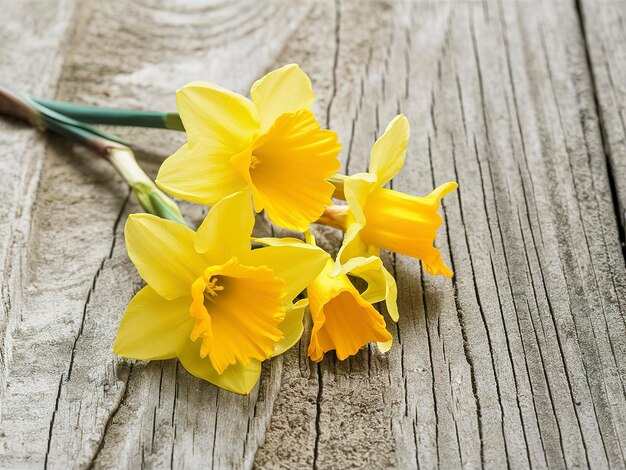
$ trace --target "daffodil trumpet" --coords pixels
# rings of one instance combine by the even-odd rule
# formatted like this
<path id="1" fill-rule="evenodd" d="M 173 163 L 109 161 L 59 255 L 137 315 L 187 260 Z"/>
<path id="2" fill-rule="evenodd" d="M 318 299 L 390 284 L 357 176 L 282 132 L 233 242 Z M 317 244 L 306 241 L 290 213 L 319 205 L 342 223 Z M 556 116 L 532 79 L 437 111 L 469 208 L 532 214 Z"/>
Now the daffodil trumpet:
<path id="1" fill-rule="evenodd" d="M 308 302 L 313 324 L 308 350 L 308 354 L 312 361 L 318 362 L 322 360 L 325 353 L 334 350 L 339 360 L 344 360 L 353 355 L 370 342 L 377 342 L 381 350 L 385 352 L 391 347 L 392 338 L 386 327 L 385 319 L 372 305 L 373 299 L 363 295 L 355 288 L 345 272 L 335 273 L 335 262 L 329 258 L 322 272 L 307 287 Z"/>
<path id="2" fill-rule="evenodd" d="M 227 197 L 214 205 L 196 232 L 183 225 L 146 214 L 132 214 L 127 221 L 125 233 L 129 256 L 147 285 L 131 301 L 120 323 L 113 350 L 120 356 L 142 360 L 157 360 L 177 357 L 190 373 L 227 390 L 243 394 L 249 393 L 260 376 L 261 362 L 285 351 L 298 341 L 303 331 L 302 321 L 306 300 L 294 303 L 294 299 L 323 269 L 328 255 L 321 249 L 298 241 L 251 250 L 250 242 L 254 219 L 250 192 L 246 190 Z"/>

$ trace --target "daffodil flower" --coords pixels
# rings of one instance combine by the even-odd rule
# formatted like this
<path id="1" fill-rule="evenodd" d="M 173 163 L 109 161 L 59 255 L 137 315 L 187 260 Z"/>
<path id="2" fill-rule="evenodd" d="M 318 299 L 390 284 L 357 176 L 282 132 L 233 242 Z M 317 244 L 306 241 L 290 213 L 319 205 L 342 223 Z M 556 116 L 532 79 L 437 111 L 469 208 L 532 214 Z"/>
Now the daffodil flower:
<path id="1" fill-rule="evenodd" d="M 338 260 L 343 264 L 352 258 L 374 256 L 378 256 L 381 248 L 420 259 L 426 272 L 433 275 L 453 276 L 452 270 L 444 264 L 440 252 L 434 245 L 437 230 L 443 221 L 438 213 L 439 200 L 459 186 L 454 181 L 442 184 L 426 197 L 414 196 L 382 187 L 395 176 L 403 166 L 410 133 L 408 121 L 403 115 L 399 115 L 390 122 L 384 133 L 375 143 L 371 152 L 369 172 L 356 174 L 345 179 L 343 189 L 348 206 L 330 206 L 319 222 L 341 228 L 346 232 L 342 246 L 338 254 Z"/>
<path id="2" fill-rule="evenodd" d="M 383 353 L 391 349 L 392 337 L 386 329 L 386 324 L 382 315 L 373 307 L 373 303 L 385 301 L 388 312 L 394 321 L 398 319 L 396 282 L 385 268 L 381 259 L 375 256 L 354 258 L 344 265 L 336 265 L 330 255 L 326 254 L 325 268 L 308 284 L 307 291 L 310 312 L 313 322 L 308 354 L 313 361 L 322 361 L 325 352 L 335 350 L 338 358 L 343 360 L 357 353 L 359 349 L 371 342 L 376 342 Z M 300 246 L 302 241 L 291 238 L 265 238 L 256 240 L 271 246 Z M 359 293 L 350 280 L 348 274 L 360 277 L 366 281 L 367 287 L 363 293 Z M 307 231 L 306 236 L 309 246 L 315 246 L 315 240 L 311 233 Z"/>
<path id="3" fill-rule="evenodd" d="M 134 214 L 129 217 L 125 228 L 126 242 L 129 256 L 147 285 L 131 300 L 120 324 L 113 351 L 120 356 L 143 360 L 179 358 L 183 366 L 192 374 L 228 390 L 242 394 L 249 393 L 259 377 L 262 361 L 283 352 L 297 342 L 302 332 L 302 318 L 305 302 L 291 303 L 294 299 L 324 267 L 328 255 L 320 249 L 307 245 L 268 246 L 251 251 L 250 238 L 254 220 L 249 190 L 224 198 L 214 206 L 196 232 L 181 224 L 146 214 Z"/>
<path id="4" fill-rule="evenodd" d="M 391 346 L 392 338 L 386 327 L 385 319 L 372 305 L 376 300 L 367 293 L 361 295 L 344 272 L 335 273 L 335 263 L 329 258 L 323 271 L 308 285 L 307 292 L 313 324 L 308 352 L 309 357 L 314 361 L 320 362 L 327 351 L 335 350 L 338 359 L 343 360 L 357 353 L 362 347 L 371 342 L 377 342 L 381 351 L 387 351 Z"/>
<path id="5" fill-rule="evenodd" d="M 264 209 L 272 222 L 282 227 L 304 232 L 319 217 L 331 202 L 334 186 L 326 180 L 338 170 L 340 164 L 337 156 L 341 147 L 334 132 L 321 129 L 311 110 L 315 97 L 308 77 L 297 65 L 292 64 L 273 71 L 253 84 L 250 99 L 207 82 L 192 82 L 177 92 L 177 106 L 187 134 L 187 143 L 165 161 L 159 171 L 156 182 L 161 189 L 180 198 L 211 206 L 224 197 L 248 187 L 252 190 L 255 210 L 259 212 Z"/>

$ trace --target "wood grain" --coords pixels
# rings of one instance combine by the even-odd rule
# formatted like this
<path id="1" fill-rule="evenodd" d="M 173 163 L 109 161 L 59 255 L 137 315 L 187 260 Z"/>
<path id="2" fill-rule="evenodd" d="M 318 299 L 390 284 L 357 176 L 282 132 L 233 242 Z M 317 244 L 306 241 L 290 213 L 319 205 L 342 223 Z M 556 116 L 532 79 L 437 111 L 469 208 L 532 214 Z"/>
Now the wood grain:
<path id="1" fill-rule="evenodd" d="M 624 109 L 626 105 L 626 68 L 625 64 L 626 50 L 625 30 L 626 10 L 621 1 L 593 1 L 583 0 L 577 5 L 586 42 L 589 65 L 592 75 L 602 129 L 602 136 L 609 163 L 611 183 L 614 187 L 615 205 L 622 228 L 622 243 L 624 243 L 624 236 L 626 201 L 626 133 L 626 118 Z"/>
<path id="2" fill-rule="evenodd" d="M 624 468 L 626 447 L 626 344 L 625 325 L 626 273 L 615 208 L 623 199 L 620 169 L 623 147 L 622 94 L 626 78 L 619 60 L 626 45 L 621 22 L 626 10 L 623 2 L 421 2 L 336 0 L 287 2 L 35 1 L 0 1 L 10 20 L 0 33 L 0 82 L 44 97 L 121 107 L 174 109 L 173 90 L 193 79 L 207 79 L 245 94 L 256 77 L 284 63 L 297 62 L 310 74 L 318 99 L 314 108 L 322 121 L 341 135 L 343 171 L 366 171 L 370 146 L 399 111 L 409 118 L 413 133 L 404 170 L 392 183 L 394 189 L 422 195 L 444 181 L 457 180 L 461 189 L 444 200 L 438 244 L 456 275 L 452 281 L 426 276 L 415 259 L 386 254 L 385 261 L 398 279 L 401 321 L 391 326 L 396 344 L 385 356 L 372 347 L 341 363 L 330 354 L 318 366 L 306 358 L 306 341 L 264 366 L 261 382 L 249 397 L 234 396 L 192 377 L 174 361 L 132 362 L 113 357 L 110 349 L 123 308 L 142 283 L 124 252 L 123 226 L 126 215 L 140 210 L 112 169 L 85 150 L 4 120 L 0 121 L 0 223 L 2 289 L 0 403 L 0 468 L 460 468 Z M 140 162 L 154 175 L 162 158 L 183 143 L 184 135 L 164 131 L 116 129 L 137 145 Z M 341 235 L 332 229 L 315 230 L 323 247 L 336 252 Z M 184 213 L 198 223 L 207 209 L 184 204 Z M 259 219 L 258 234 L 273 233 L 266 221 Z"/>

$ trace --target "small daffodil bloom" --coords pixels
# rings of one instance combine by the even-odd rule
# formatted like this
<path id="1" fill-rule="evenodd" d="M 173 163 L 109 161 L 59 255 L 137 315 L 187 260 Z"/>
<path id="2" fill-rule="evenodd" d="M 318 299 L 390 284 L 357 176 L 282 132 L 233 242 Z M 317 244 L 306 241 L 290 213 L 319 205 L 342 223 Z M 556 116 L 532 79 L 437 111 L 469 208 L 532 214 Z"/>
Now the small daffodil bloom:
<path id="1" fill-rule="evenodd" d="M 187 143 L 165 161 L 161 167 L 156 180 L 158 186 L 172 195 L 201 204 L 212 205 L 224 197 L 247 187 L 252 191 L 255 211 L 259 212 L 264 209 L 272 222 L 284 228 L 303 231 L 322 214 L 333 193 L 333 185 L 325 181 L 338 170 L 340 164 L 337 156 L 341 147 L 334 132 L 321 129 L 311 110 L 315 97 L 308 76 L 294 63 L 269 73 L 252 85 L 250 99 L 210 83 L 194 81 L 177 91 L 177 106 L 187 134 Z"/>
<path id="2" fill-rule="evenodd" d="M 335 273 L 335 263 L 329 258 L 323 271 L 310 284 L 307 289 L 310 310 L 313 324 L 308 352 L 309 357 L 314 361 L 318 362 L 322 360 L 326 352 L 335 350 L 338 359 L 343 360 L 357 353 L 362 347 L 371 342 L 377 342 L 382 351 L 387 351 L 391 346 L 392 338 L 386 327 L 385 319 L 373 306 L 367 295 L 361 295 L 345 273 Z"/>
<path id="3" fill-rule="evenodd" d="M 425 271 L 432 275 L 453 276 L 452 270 L 444 264 L 440 252 L 434 245 L 437 230 L 443 221 L 438 213 L 439 200 L 459 186 L 453 182 L 444 183 L 426 197 L 414 196 L 382 187 L 398 173 L 403 166 L 410 133 L 408 121 L 402 114 L 391 120 L 384 133 L 375 143 L 371 152 L 369 172 L 349 176 L 344 182 L 343 190 L 348 206 L 331 206 L 327 210 L 319 222 L 341 228 L 346 232 L 343 243 L 337 258 L 342 264 L 355 257 L 378 256 L 380 248 L 414 257 L 421 260 Z"/>
<path id="4" fill-rule="evenodd" d="M 325 266 L 327 255 L 320 249 L 306 245 L 272 246 L 251 250 L 250 237 L 254 223 L 250 193 L 246 190 L 225 198 L 213 207 L 197 231 L 177 223 L 146 214 L 130 215 L 124 232 L 129 256 L 147 284 L 130 302 L 120 324 L 113 351 L 120 356 L 143 360 L 179 358 L 183 366 L 192 374 L 233 392 L 245 394 L 250 391 L 259 378 L 262 361 L 283 352 L 297 342 L 302 332 L 303 301 L 293 304 L 293 300 Z"/>
<path id="5" fill-rule="evenodd" d="M 338 359 L 343 360 L 357 353 L 362 346 L 375 341 L 382 352 L 388 351 L 392 343 L 392 337 L 386 329 L 386 324 L 382 315 L 373 307 L 373 303 L 385 301 L 388 312 L 394 321 L 398 319 L 397 300 L 397 291 L 395 281 L 391 275 L 384 267 L 380 258 L 373 256 L 366 258 L 362 257 L 352 259 L 345 265 L 336 264 L 327 253 L 324 269 L 308 284 L 307 291 L 310 311 L 313 323 L 308 354 L 313 361 L 322 361 L 325 352 L 335 350 Z M 278 239 L 266 238 L 257 240 L 272 246 L 297 246 L 301 244 L 299 240 L 288 238 Z M 360 277 L 366 281 L 367 287 L 363 293 L 359 292 L 348 278 L 348 274 Z M 306 235 L 309 246 L 315 247 L 315 241 L 311 233 L 307 231 Z"/>

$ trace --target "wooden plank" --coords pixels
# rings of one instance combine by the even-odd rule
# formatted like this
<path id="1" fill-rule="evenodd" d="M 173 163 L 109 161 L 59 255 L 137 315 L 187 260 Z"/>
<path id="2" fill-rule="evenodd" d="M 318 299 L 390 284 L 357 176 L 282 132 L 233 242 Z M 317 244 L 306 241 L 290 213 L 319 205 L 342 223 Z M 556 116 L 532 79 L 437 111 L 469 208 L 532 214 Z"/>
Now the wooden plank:
<path id="1" fill-rule="evenodd" d="M 453 282 L 419 276 L 418 264 L 401 256 L 388 259 L 399 280 L 401 311 L 396 347 L 385 358 L 373 349 L 342 365 L 330 358 L 323 363 L 317 391 L 287 366 L 263 449 L 257 455 L 257 465 L 270 468 L 346 466 L 452 468 L 461 466 L 503 468 L 623 465 L 623 327 L 624 265 L 619 246 L 582 38 L 574 6 L 563 2 L 441 3 L 412 2 L 400 4 L 339 2 L 326 36 L 334 34 L 337 59 L 334 68 L 329 122 L 344 138 L 344 165 L 350 173 L 365 170 L 370 145 L 398 110 L 407 114 L 413 129 L 407 166 L 393 187 L 422 195 L 445 180 L 458 180 L 462 189 L 445 202 L 446 227 L 440 244 L 458 274 Z M 316 51 L 318 24 L 311 24 L 280 62 L 299 60 L 303 50 Z M 308 387 L 309 404 L 305 418 L 299 403 L 304 381 Z M 330 232 L 328 246 L 336 246 L 336 235 Z M 302 356 L 284 361 L 305 363 Z M 306 452 L 287 451 L 305 446 Z M 309 421 L 315 411 L 316 426 Z"/>
<path id="2" fill-rule="evenodd" d="M 617 208 L 623 231 L 625 225 L 626 193 L 626 118 L 624 110 L 626 106 L 626 40 L 624 24 L 626 20 L 626 5 L 620 1 L 600 1 L 584 0 L 579 2 L 579 12 L 586 42 L 589 63 L 592 73 L 603 133 L 605 150 L 608 155 Z"/>
<path id="3" fill-rule="evenodd" d="M 26 127 L 2 120 L 0 124 L 0 283 L 2 306 L 0 326 L 0 467 L 9 468 L 18 464 L 23 467 L 43 462 L 51 416 L 60 375 L 52 371 L 63 366 L 67 358 L 55 340 L 56 334 L 61 328 L 70 297 L 63 297 L 62 302 L 54 293 L 55 277 L 36 280 L 34 270 L 28 268 L 43 265 L 29 248 L 38 237 L 31 223 L 37 199 L 44 202 L 37 190 L 49 145 L 47 140 Z M 3 25 L 0 32 L 0 82 L 7 86 L 28 88 L 35 93 L 54 94 L 63 60 L 62 50 L 74 9 L 74 1 L 25 1 L 21 2 L 2 2 Z M 33 364 L 30 373 L 20 367 L 22 363 Z M 35 366 L 38 373 L 32 373 Z"/>
<path id="4" fill-rule="evenodd" d="M 63 143 L 60 139 L 36 137 L 37 142 L 50 142 L 37 156 L 42 178 L 10 199 L 14 212 L 25 206 L 22 223 L 31 231 L 11 243 L 11 260 L 20 261 L 7 266 L 12 275 L 26 277 L 2 290 L 12 304 L 6 313 L 11 326 L 4 340 L 8 352 L 2 375 L 6 380 L 2 403 L 0 468 L 28 465 L 38 468 L 137 468 L 141 466 L 191 466 L 213 461 L 216 468 L 249 467 L 266 425 L 279 382 L 281 361 L 275 361 L 264 370 L 263 385 L 248 398 L 220 392 L 214 387 L 192 377 L 174 363 L 131 364 L 111 355 L 111 345 L 125 305 L 140 287 L 140 280 L 126 256 L 123 240 L 123 224 L 127 213 L 140 210 L 112 169 L 86 151 Z M 285 39 L 303 19 L 310 5 L 290 7 L 276 3 L 268 8 L 249 2 L 164 7 L 160 2 L 128 3 L 83 2 L 75 15 L 65 4 L 43 17 L 36 4 L 26 5 L 12 16 L 15 26 L 14 48 L 19 52 L 47 33 L 39 23 L 44 23 L 64 39 L 57 52 L 42 49 L 27 71 L 3 67 L 3 83 L 18 83 L 18 77 L 32 75 L 32 84 L 43 78 L 34 71 L 43 67 L 50 56 L 59 56 L 55 78 L 62 72 L 57 91 L 19 82 L 25 91 L 68 100 L 170 109 L 174 106 L 173 89 L 202 76 L 243 91 L 266 70 Z M 176 133 L 137 130 L 128 132 L 126 137 L 146 148 L 138 154 L 146 168 L 154 173 L 166 153 L 175 151 L 185 137 Z M 3 122 L 2 138 L 18 151 L 17 129 L 32 142 L 33 130 Z M 63 20 L 78 26 L 64 37 L 57 22 Z M 203 209 L 187 207 L 186 213 L 199 222 Z M 223 67 L 225 57 L 237 58 L 238 67 Z M 16 34 L 32 22 L 34 31 Z M 3 156 L 18 161 L 14 153 Z"/>
<path id="5" fill-rule="evenodd" d="M 125 254 L 122 232 L 125 215 L 139 209 L 112 170 L 89 153 L 55 138 L 41 139 L 18 125 L 0 123 L 2 144 L 2 211 L 11 215 L 2 227 L 3 346 L 0 405 L 0 467 L 101 468 L 196 468 L 331 468 L 586 467 L 623 467 L 626 435 L 624 306 L 626 278 L 580 20 L 575 5 L 563 2 L 363 2 L 343 0 L 289 3 L 248 1 L 195 4 L 84 0 L 76 11 L 70 3 L 1 2 L 15 26 L 7 32 L 0 56 L 33 47 L 24 68 L 0 67 L 3 84 L 26 75 L 25 91 L 94 104 L 168 109 L 174 106 L 172 90 L 192 79 L 205 78 L 244 93 L 262 72 L 295 60 L 311 75 L 318 98 L 315 111 L 342 137 L 344 169 L 352 173 L 365 170 L 370 146 L 396 112 L 406 113 L 413 128 L 406 168 L 393 183 L 393 188 L 422 195 L 443 181 L 459 180 L 460 191 L 446 198 L 439 246 L 457 275 L 452 281 L 424 276 L 417 262 L 401 256 L 385 256 L 398 279 L 401 319 L 392 329 L 397 342 L 387 356 L 370 347 L 344 363 L 329 355 L 318 367 L 306 358 L 306 342 L 265 367 L 260 385 L 248 398 L 228 394 L 190 376 L 174 362 L 133 363 L 115 358 L 110 351 L 116 327 L 126 303 L 142 284 Z M 123 134 L 141 146 L 140 161 L 153 173 L 164 156 L 183 142 L 180 134 L 134 129 Z M 317 229 L 318 238 L 327 249 L 336 250 L 341 236 L 331 229 Z M 186 204 L 183 211 L 197 223 L 204 210 Z M 259 234 L 271 229 L 260 220 Z"/>

